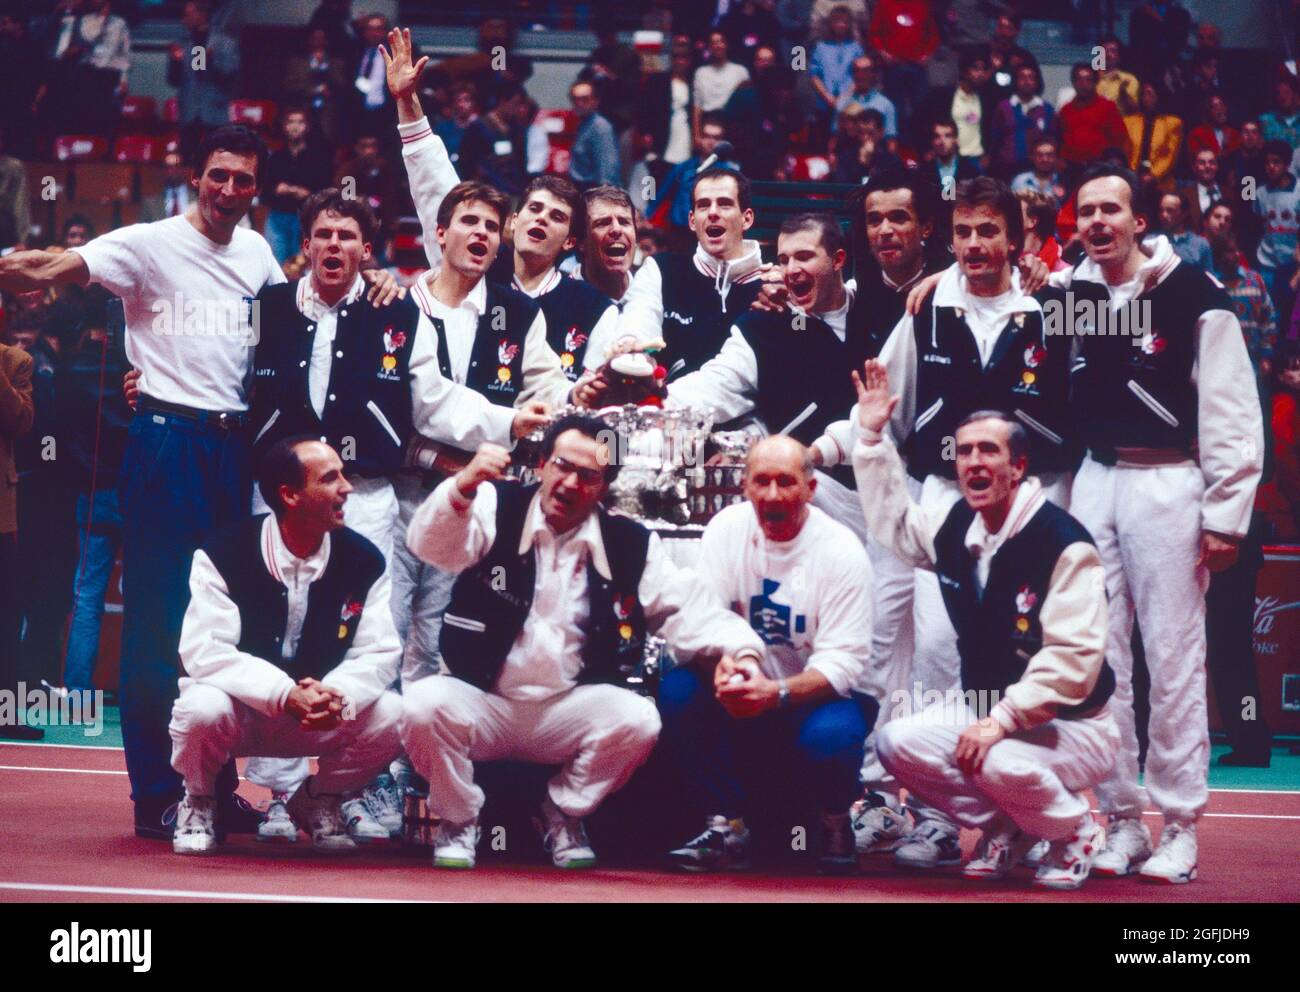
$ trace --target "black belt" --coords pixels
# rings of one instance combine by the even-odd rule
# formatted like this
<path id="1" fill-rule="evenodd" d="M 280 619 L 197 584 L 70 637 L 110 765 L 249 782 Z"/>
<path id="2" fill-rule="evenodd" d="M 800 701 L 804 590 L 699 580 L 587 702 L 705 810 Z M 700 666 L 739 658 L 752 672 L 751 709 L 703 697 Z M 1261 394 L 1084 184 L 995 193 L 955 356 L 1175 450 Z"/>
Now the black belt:
<path id="1" fill-rule="evenodd" d="M 171 403 L 141 394 L 138 403 L 139 412 L 152 412 L 177 417 L 201 424 L 227 431 L 239 430 L 246 426 L 248 419 L 247 414 L 204 410 Z"/>

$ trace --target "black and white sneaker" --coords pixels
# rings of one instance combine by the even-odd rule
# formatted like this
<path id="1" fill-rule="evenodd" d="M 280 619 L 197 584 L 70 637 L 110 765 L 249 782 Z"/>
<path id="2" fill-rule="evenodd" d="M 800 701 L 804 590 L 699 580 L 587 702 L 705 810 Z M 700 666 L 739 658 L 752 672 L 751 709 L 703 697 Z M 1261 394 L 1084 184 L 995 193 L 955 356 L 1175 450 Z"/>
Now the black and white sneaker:
<path id="1" fill-rule="evenodd" d="M 749 845 L 750 834 L 742 819 L 729 820 L 719 813 L 709 818 L 702 833 L 682 846 L 669 852 L 668 857 L 673 865 L 683 870 L 697 872 L 704 872 L 748 869 L 750 865 Z"/>

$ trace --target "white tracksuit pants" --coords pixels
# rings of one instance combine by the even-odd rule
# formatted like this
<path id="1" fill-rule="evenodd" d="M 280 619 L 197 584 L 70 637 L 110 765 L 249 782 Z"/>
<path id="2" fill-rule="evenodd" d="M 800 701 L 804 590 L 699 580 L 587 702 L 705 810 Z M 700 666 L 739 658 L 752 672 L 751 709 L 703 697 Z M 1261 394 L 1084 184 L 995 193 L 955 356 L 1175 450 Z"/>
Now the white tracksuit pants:
<path id="1" fill-rule="evenodd" d="M 920 710 L 927 692 L 947 692 L 961 689 L 961 676 L 956 634 L 941 593 L 936 572 L 916 568 L 914 576 L 913 620 L 915 635 L 915 651 L 910 677 L 905 679 L 902 687 L 910 696 L 914 713 Z M 962 498 L 957 481 L 930 474 L 922 485 L 908 475 L 909 494 L 933 519 L 940 519 Z M 1070 498 L 1070 475 L 1050 474 L 1039 478 L 1047 499 L 1068 510 Z M 909 800 L 909 806 L 918 821 L 936 819 L 936 810 L 927 807 L 924 802 Z"/>
<path id="2" fill-rule="evenodd" d="M 394 523 L 398 514 L 398 503 L 393 487 L 386 478 L 358 478 L 353 480 L 354 492 L 349 495 L 344 507 L 344 524 L 368 539 L 378 547 L 392 573 Z M 277 793 L 293 793 L 310 772 L 307 758 L 282 758 L 259 754 L 250 758 L 245 767 L 245 779 Z M 254 515 L 271 511 L 256 488 L 251 506 Z"/>
<path id="3" fill-rule="evenodd" d="M 232 756 L 260 755 L 306 763 L 306 756 L 318 755 L 318 772 L 314 781 L 314 793 L 334 795 L 362 787 L 387 767 L 400 748 L 399 728 L 402 710 L 401 697 L 386 691 L 373 704 L 357 712 L 355 718 L 330 731 L 304 731 L 292 715 L 267 716 L 211 685 L 191 683 L 183 689 L 173 709 L 169 730 L 173 741 L 172 765 L 183 777 L 189 794 L 213 796 L 216 777 Z"/>
<path id="4" fill-rule="evenodd" d="M 888 701 L 904 684 L 910 671 L 913 648 L 912 607 L 914 581 L 913 570 L 871 537 L 858 494 L 824 473 L 819 473 L 813 503 L 837 521 L 849 527 L 864 544 L 873 567 L 873 623 L 871 653 L 869 663 L 873 682 L 881 693 L 876 730 L 888 719 Z M 891 777 L 882 767 L 875 753 L 875 734 L 867 739 L 860 778 L 867 787 L 890 792 L 897 791 Z"/>
<path id="5" fill-rule="evenodd" d="M 455 825 L 476 819 L 484 803 L 484 792 L 474 783 L 472 762 L 511 759 L 542 763 L 564 763 L 564 767 L 547 785 L 553 804 L 569 816 L 585 817 L 626 782 L 652 751 L 662 726 L 655 703 L 628 690 L 610 685 L 581 685 L 541 701 L 517 701 L 483 691 L 455 677 L 426 678 L 405 687 L 401 739 L 416 771 L 429 781 L 429 811 Z"/>
<path id="6" fill-rule="evenodd" d="M 1122 747 L 1113 772 L 1096 790 L 1102 812 L 1138 816 L 1146 805 L 1138 780 L 1138 749 L 1133 702 L 1133 662 L 1131 639 L 1135 615 L 1140 628 L 1151 685 L 1145 784 L 1152 803 L 1169 819 L 1191 819 L 1202 814 L 1208 799 L 1207 777 L 1210 748 L 1207 725 L 1205 599 L 1210 573 L 1197 565 L 1201 535 L 1202 471 L 1195 465 L 1134 468 L 1108 467 L 1086 458 L 1074 482 L 1072 512 L 1094 537 L 1105 570 L 1109 603 L 1109 633 L 1105 655 L 1118 681 L 1110 706 L 1121 731 Z"/>
<path id="7" fill-rule="evenodd" d="M 412 517 L 437 484 L 426 485 L 420 475 L 402 474 L 395 478 L 398 507 L 393 539 L 394 554 L 390 562 L 394 621 L 404 645 L 401 678 L 403 689 L 423 677 L 442 672 L 439 641 L 442 622 L 457 575 L 437 568 L 422 561 L 409 550 L 406 544 L 406 533 Z"/>
<path id="8" fill-rule="evenodd" d="M 963 702 L 956 705 L 939 703 L 919 713 L 891 721 L 881 730 L 877 747 L 883 763 L 906 788 L 919 794 L 924 800 L 966 827 L 984 829 L 1003 813 L 1031 836 L 1054 840 L 1071 835 L 1090 806 L 1082 791 L 1095 785 L 1112 769 L 1119 746 L 1119 731 L 1107 707 L 1093 717 L 1077 720 L 1053 720 L 1032 730 L 1015 732 L 989 748 L 980 771 L 969 776 L 956 765 L 955 752 L 961 732 L 978 718 Z"/>

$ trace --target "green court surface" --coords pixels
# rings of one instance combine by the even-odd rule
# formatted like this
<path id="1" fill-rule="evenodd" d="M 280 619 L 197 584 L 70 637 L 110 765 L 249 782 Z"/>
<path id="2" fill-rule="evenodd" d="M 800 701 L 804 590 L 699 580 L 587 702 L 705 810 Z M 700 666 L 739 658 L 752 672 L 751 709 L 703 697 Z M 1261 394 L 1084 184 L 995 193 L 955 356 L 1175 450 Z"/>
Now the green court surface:
<path id="1" fill-rule="evenodd" d="M 1217 744 L 1213 746 L 1209 785 L 1215 789 L 1238 789 L 1300 791 L 1300 755 L 1289 754 L 1289 749 L 1298 742 L 1293 739 L 1282 739 L 1275 743 L 1272 764 L 1269 769 L 1224 767 L 1216 764 L 1218 757 L 1228 751 L 1227 745 Z M 101 732 L 95 737 L 87 733 L 96 727 L 66 726 L 47 727 L 44 743 L 55 745 L 74 745 L 109 748 L 120 748 L 122 744 L 119 711 L 117 707 L 109 706 L 104 708 Z"/>

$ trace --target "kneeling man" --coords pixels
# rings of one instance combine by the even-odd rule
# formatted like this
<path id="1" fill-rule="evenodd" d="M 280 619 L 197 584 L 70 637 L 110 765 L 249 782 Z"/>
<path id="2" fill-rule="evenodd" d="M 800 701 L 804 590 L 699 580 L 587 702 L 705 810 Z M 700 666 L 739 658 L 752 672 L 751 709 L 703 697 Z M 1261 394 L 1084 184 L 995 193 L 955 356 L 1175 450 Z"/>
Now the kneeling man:
<path id="1" fill-rule="evenodd" d="M 881 762 L 905 786 L 964 825 L 984 831 L 979 850 L 963 871 L 970 878 L 1001 878 L 1042 838 L 1051 843 L 1034 881 L 1047 888 L 1075 889 L 1085 881 L 1105 840 L 1103 828 L 1092 819 L 1084 790 L 1099 783 L 1114 765 L 1120 734 L 1107 704 L 1116 680 L 1104 658 L 1107 623 L 1105 577 L 1095 543 L 1079 522 L 1046 498 L 1040 483 L 1028 476 L 1027 436 L 1017 420 L 997 411 L 975 411 L 956 430 L 956 469 L 963 500 L 936 519 L 910 500 L 898 452 L 881 434 L 898 399 L 891 396 L 885 366 L 869 360 L 860 379 L 853 461 L 861 498 L 875 538 L 916 567 L 934 570 L 957 635 L 963 693 L 883 726 L 876 741 Z"/>
<path id="2" fill-rule="evenodd" d="M 429 808 L 440 819 L 434 846 L 435 867 L 473 868 L 484 794 L 474 783 L 472 762 L 507 759 L 564 764 L 549 784 L 539 822 L 545 846 L 557 868 L 591 867 L 596 862 L 581 820 L 624 784 L 649 755 L 661 729 L 655 703 L 625 687 L 626 677 L 643 658 L 647 633 L 664 637 L 678 659 L 688 661 L 700 654 L 759 664 L 764 644 L 747 623 L 720 607 L 693 571 L 673 567 L 658 537 L 630 518 L 611 515 L 598 505 L 618 470 L 603 420 L 572 414 L 553 423 L 542 440 L 541 487 L 502 481 L 511 459 L 504 448 L 484 443 L 467 467 L 438 486 L 416 513 L 407 535 L 408 546 L 422 561 L 458 573 L 440 636 L 442 655 L 451 677 L 428 677 L 406 687 L 401 740 L 417 771 L 429 781 Z"/>
<path id="3" fill-rule="evenodd" d="M 701 539 L 700 570 L 720 602 L 748 621 L 767 646 L 767 660 L 760 665 L 723 661 L 716 666 L 680 665 L 666 676 L 659 692 L 666 739 L 688 788 L 688 799 L 706 819 L 704 832 L 669 855 L 676 866 L 693 871 L 742 868 L 749 862 L 749 832 L 743 819 L 761 805 L 770 809 L 780 794 L 791 795 L 821 817 L 819 868 L 826 873 L 849 872 L 857 865 L 848 809 L 860 792 L 858 773 L 878 707 L 867 686 L 872 626 L 873 586 L 871 564 L 861 543 L 850 529 L 811 504 L 817 484 L 808 449 L 791 436 L 777 435 L 758 441 L 748 455 L 744 485 L 747 502 L 726 508 L 710 521 Z M 787 838 L 793 824 L 781 824 Z"/>
<path id="4" fill-rule="evenodd" d="M 351 488 L 338 455 L 327 444 L 308 438 L 285 438 L 268 449 L 259 471 L 259 489 L 274 515 L 259 515 L 225 530 L 194 554 L 190 579 L 191 601 L 184 619 L 179 650 L 185 673 L 169 727 L 173 743 L 172 765 L 185 779 L 186 795 L 179 808 L 172 848 L 179 854 L 206 854 L 216 849 L 214 780 L 225 763 L 235 756 L 319 757 L 318 773 L 304 781 L 287 803 L 288 813 L 322 851 L 344 851 L 355 848 L 340 811 L 341 795 L 369 783 L 398 754 L 401 699 L 386 689 L 396 677 L 402 651 L 389 606 L 390 587 L 382 554 L 371 542 L 344 526 L 344 505 Z"/>

